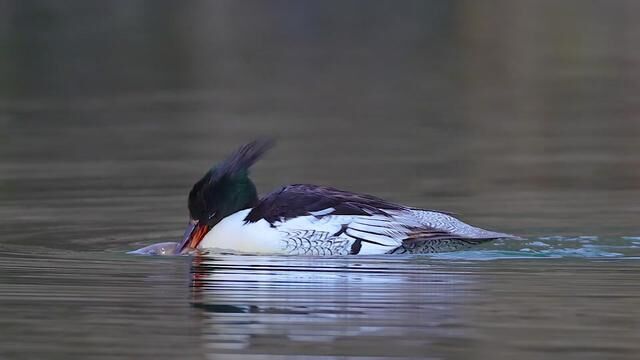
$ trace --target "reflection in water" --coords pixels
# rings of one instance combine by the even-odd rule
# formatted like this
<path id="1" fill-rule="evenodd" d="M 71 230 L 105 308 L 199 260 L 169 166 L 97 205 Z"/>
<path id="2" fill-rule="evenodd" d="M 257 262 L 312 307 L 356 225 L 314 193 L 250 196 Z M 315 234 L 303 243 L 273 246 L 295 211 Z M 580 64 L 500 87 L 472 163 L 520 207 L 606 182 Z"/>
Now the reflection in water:
<path id="1" fill-rule="evenodd" d="M 532 267 L 530 262 L 507 261 L 503 263 L 458 262 L 430 260 L 424 257 L 297 258 L 219 255 L 212 257 L 194 257 L 192 264 L 192 306 L 200 312 L 201 339 L 205 347 L 216 354 L 239 354 L 364 356 L 369 355 L 400 357 L 439 358 L 444 354 L 469 358 L 537 359 L 543 353 L 568 353 L 595 358 L 612 353 L 630 359 L 639 349 L 636 342 L 640 311 L 633 301 L 639 294 L 637 287 L 625 286 L 639 269 L 637 263 L 609 263 L 605 269 L 597 263 L 569 263 L 550 260 Z"/>
<path id="2" fill-rule="evenodd" d="M 234 353 L 259 353 L 266 346 L 272 354 L 357 355 L 414 356 L 428 355 L 434 351 L 433 344 L 444 339 L 464 341 L 467 332 L 459 325 L 463 322 L 459 309 L 469 302 L 474 302 L 474 275 L 465 271 L 464 267 L 455 269 L 430 264 L 423 260 L 399 257 L 393 258 L 322 258 L 228 256 L 194 257 L 192 267 L 192 305 L 203 312 L 202 319 L 203 342 L 214 351 Z M 286 346 L 273 348 L 274 344 L 286 344 Z"/>

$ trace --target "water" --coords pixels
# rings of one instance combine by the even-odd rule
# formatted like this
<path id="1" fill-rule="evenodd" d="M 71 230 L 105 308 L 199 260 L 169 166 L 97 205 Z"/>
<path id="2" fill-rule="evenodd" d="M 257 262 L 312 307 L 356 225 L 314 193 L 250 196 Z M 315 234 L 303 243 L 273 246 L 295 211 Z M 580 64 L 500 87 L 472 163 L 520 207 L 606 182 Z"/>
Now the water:
<path id="1" fill-rule="evenodd" d="M 0 334 L 0 359 L 51 359 L 272 359 L 417 358 L 440 359 L 635 359 L 640 349 L 640 320 L 638 278 L 640 251 L 640 123 L 637 119 L 640 57 L 636 44 L 640 36 L 636 2 L 464 2 L 366 2 L 254 2 L 104 2 L 0 1 Z M 420 256 L 323 258 L 216 255 L 208 257 L 134 256 L 125 252 L 151 244 L 178 240 L 187 221 L 186 196 L 191 184 L 212 164 L 241 143 L 265 134 L 278 137 L 278 146 L 254 168 L 253 177 L 263 194 L 285 183 L 308 182 L 374 194 L 403 204 L 452 211 L 474 225 L 523 236 L 525 240 L 495 242 L 461 252 Z"/>

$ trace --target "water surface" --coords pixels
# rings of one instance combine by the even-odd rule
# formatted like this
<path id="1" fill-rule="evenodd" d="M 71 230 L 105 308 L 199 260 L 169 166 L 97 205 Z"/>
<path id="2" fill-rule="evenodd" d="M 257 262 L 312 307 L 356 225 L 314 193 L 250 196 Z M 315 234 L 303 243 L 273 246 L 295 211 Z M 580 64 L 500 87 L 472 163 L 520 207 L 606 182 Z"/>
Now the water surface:
<path id="1" fill-rule="evenodd" d="M 419 2 L 274 2 L 97 2 L 0 1 L 0 298 L 0 357 L 4 359 L 272 359 L 417 358 L 440 359 L 636 359 L 640 350 L 639 269 L 640 249 L 640 154 L 638 21 L 636 2 L 573 1 Z M 524 236 L 525 240 L 496 242 L 461 252 L 420 256 L 321 258 L 214 255 L 205 257 L 133 256 L 125 252 L 154 243 L 178 240 L 187 221 L 186 194 L 206 169 L 241 143 L 262 135 L 277 137 L 278 145 L 252 173 L 262 194 L 288 182 L 323 184 L 376 195 L 408 205 L 452 211 L 473 225 Z"/>

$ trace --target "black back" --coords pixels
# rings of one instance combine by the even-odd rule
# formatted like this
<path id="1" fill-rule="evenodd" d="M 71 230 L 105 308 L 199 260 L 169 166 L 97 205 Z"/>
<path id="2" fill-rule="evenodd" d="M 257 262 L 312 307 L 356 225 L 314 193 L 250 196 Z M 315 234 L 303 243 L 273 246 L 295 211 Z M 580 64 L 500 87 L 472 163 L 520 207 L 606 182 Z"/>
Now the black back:
<path id="1" fill-rule="evenodd" d="M 379 214 L 386 215 L 385 210 L 402 210 L 407 208 L 370 195 L 352 193 L 329 187 L 303 184 L 295 184 L 286 186 L 264 197 L 244 219 L 249 222 L 256 222 L 263 218 L 270 223 L 306 215 L 330 208 L 334 209 L 330 215 L 370 215 Z"/>

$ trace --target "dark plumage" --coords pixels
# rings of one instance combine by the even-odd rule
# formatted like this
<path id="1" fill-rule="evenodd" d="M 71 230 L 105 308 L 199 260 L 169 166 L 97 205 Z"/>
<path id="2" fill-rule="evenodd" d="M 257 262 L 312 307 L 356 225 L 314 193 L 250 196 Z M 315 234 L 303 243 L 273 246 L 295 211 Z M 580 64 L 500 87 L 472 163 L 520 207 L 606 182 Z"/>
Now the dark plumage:
<path id="1" fill-rule="evenodd" d="M 304 184 L 296 184 L 286 186 L 263 197 L 247 216 L 246 221 L 255 222 L 261 219 L 265 219 L 272 224 L 277 221 L 283 221 L 333 207 L 332 215 L 362 215 L 385 214 L 384 210 L 400 210 L 406 208 L 401 206 L 370 195 L 358 194 L 328 187 Z"/>

